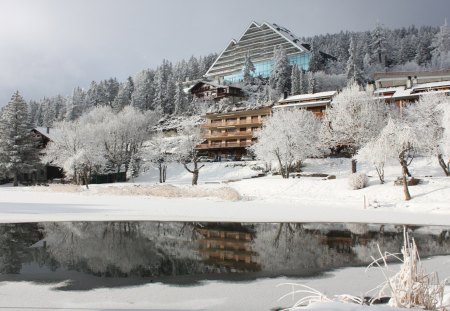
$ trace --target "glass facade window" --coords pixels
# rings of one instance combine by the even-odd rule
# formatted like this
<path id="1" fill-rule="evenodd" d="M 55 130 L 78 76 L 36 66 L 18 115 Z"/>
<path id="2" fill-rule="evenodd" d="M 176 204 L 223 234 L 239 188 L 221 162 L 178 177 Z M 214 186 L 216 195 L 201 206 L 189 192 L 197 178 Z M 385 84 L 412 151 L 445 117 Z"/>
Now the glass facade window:
<path id="1" fill-rule="evenodd" d="M 265 60 L 267 61 L 256 62 L 254 63 L 255 69 L 253 76 L 257 77 L 259 76 L 265 78 L 269 78 L 271 73 L 273 62 L 272 60 Z M 288 58 L 290 65 L 296 64 L 299 68 L 306 71 L 309 69 L 310 53 L 304 53 L 302 54 L 297 54 L 288 56 Z M 224 81 L 228 83 L 234 83 L 239 82 L 243 80 L 243 73 L 242 71 L 230 75 L 224 76 Z"/>

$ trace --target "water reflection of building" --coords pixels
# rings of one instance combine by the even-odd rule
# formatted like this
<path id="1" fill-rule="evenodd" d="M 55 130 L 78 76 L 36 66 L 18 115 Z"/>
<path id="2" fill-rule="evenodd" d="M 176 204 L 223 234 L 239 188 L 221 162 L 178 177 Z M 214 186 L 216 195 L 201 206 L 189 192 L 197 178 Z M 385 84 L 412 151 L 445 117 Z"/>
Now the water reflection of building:
<path id="1" fill-rule="evenodd" d="M 235 223 L 236 224 L 209 224 L 196 229 L 200 236 L 198 241 L 199 245 L 199 253 L 205 262 L 220 270 L 224 269 L 228 272 L 256 271 L 260 271 L 261 267 L 257 260 L 257 254 L 252 249 L 252 242 L 255 238 L 255 234 L 250 227 Z"/>

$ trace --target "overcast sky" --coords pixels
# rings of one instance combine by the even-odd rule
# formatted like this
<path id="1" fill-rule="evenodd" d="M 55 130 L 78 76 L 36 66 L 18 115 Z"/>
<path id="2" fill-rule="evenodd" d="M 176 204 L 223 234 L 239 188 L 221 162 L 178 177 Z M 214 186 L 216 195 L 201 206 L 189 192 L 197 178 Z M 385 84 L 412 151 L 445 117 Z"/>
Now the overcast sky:
<path id="1" fill-rule="evenodd" d="M 26 100 L 59 94 L 68 95 L 75 86 L 88 87 L 90 81 L 116 77 L 121 81 L 142 69 L 155 67 L 165 58 L 173 61 L 220 51 L 226 46 L 230 39 L 239 37 L 252 20 L 273 22 L 288 28 L 299 37 L 325 33 L 334 33 L 343 30 L 370 30 L 378 21 L 390 28 L 413 25 L 440 25 L 450 13 L 450 0 L 286 0 L 161 0 L 157 1 L 125 0 L 0 0 L 0 106 L 8 102 L 13 92 L 17 89 L 23 94 Z"/>

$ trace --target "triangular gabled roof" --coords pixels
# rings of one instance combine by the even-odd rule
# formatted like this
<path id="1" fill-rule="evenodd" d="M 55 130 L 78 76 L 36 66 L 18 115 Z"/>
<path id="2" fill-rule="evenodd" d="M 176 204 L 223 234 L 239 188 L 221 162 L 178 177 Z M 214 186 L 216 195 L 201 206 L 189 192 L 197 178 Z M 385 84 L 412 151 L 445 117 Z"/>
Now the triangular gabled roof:
<path id="1" fill-rule="evenodd" d="M 269 55 L 274 52 L 272 47 L 281 44 L 286 46 L 288 55 L 300 53 L 309 53 L 309 49 L 301 42 L 302 41 L 287 29 L 276 24 L 264 22 L 261 25 L 253 21 L 250 24 L 238 40 L 231 40 L 227 46 L 219 55 L 204 76 L 215 76 L 221 73 L 217 71 L 226 66 L 219 63 L 226 58 L 233 58 L 233 62 L 234 68 L 224 70 L 231 72 L 239 70 L 238 68 L 243 62 L 243 55 L 250 50 L 252 59 L 255 62 L 272 57 L 268 57 L 260 56 L 260 54 Z M 256 44 L 260 45 L 258 48 L 250 47 L 256 43 L 249 44 L 248 42 L 244 43 L 240 46 L 242 40 L 246 41 L 255 40 L 261 36 L 261 41 Z M 270 40 L 264 40 L 267 35 L 271 36 Z M 229 55 L 224 56 L 225 53 L 229 53 Z"/>

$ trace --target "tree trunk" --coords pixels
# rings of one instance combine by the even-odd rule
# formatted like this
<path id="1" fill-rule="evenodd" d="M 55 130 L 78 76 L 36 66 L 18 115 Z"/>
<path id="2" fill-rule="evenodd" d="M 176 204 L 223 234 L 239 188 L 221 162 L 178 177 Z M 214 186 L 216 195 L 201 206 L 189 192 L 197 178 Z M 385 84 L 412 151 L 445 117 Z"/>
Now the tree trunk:
<path id="1" fill-rule="evenodd" d="M 198 169 L 194 169 L 193 172 L 192 186 L 193 185 L 197 185 L 198 181 L 199 174 L 199 170 Z"/>
<path id="2" fill-rule="evenodd" d="M 18 173 L 16 170 L 14 173 L 13 182 L 13 186 L 16 187 L 18 186 Z"/>
<path id="3" fill-rule="evenodd" d="M 399 160 L 402 167 L 402 174 L 403 190 L 405 198 L 406 201 L 411 200 L 411 196 L 409 192 L 408 185 L 407 177 L 409 174 L 409 172 L 407 166 L 406 160 L 403 158 L 404 152 L 402 152 L 399 157 Z"/>
<path id="4" fill-rule="evenodd" d="M 282 176 L 282 178 L 288 178 L 285 175 L 285 174 L 282 163 L 280 156 L 277 154 L 276 154 L 279 164 L 280 168 L 279 166 L 279 170 Z"/>
<path id="5" fill-rule="evenodd" d="M 357 171 L 357 163 L 356 159 L 352 159 L 351 163 L 352 167 L 352 173 L 356 173 Z"/>
<path id="6" fill-rule="evenodd" d="M 165 183 L 166 179 L 166 175 L 167 167 L 165 164 L 163 167 L 163 183 Z"/>
<path id="7" fill-rule="evenodd" d="M 162 165 L 160 162 L 158 167 L 159 171 L 159 181 L 160 183 L 164 182 L 162 180 L 162 175 L 163 177 L 162 172 Z"/>
<path id="8" fill-rule="evenodd" d="M 439 164 L 443 170 L 446 176 L 450 176 L 449 167 L 445 162 L 443 159 L 442 154 L 438 154 L 438 158 Z"/>

